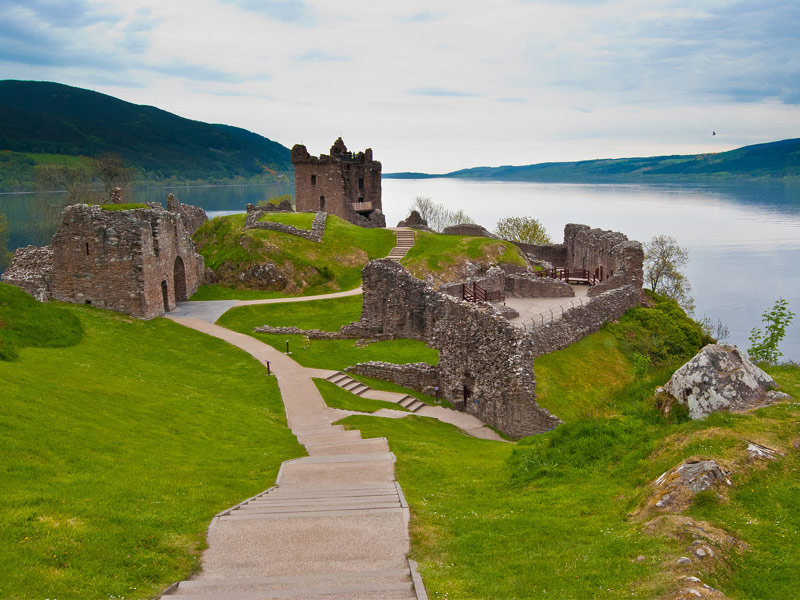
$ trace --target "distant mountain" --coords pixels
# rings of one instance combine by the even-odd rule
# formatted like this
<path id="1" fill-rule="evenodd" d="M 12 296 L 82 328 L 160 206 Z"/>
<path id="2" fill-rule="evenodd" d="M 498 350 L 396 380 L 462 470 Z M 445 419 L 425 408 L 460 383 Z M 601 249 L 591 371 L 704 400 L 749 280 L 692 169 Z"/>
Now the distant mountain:
<path id="1" fill-rule="evenodd" d="M 0 80 L 0 150 L 22 153 L 40 153 L 92 157 L 111 152 L 121 155 L 128 164 L 137 168 L 149 179 L 163 179 L 196 180 L 246 178 L 273 172 L 291 172 L 290 150 L 280 144 L 241 128 L 190 120 L 150 106 L 137 105 L 97 92 L 51 82 Z"/>
<path id="2" fill-rule="evenodd" d="M 419 173 L 395 173 L 383 174 L 384 178 L 415 179 L 438 177 L 517 181 L 567 182 L 594 181 L 644 181 L 731 177 L 763 177 L 776 178 L 800 175 L 800 138 L 774 142 L 747 146 L 727 152 L 693 155 L 679 155 L 642 158 L 604 159 L 573 162 L 542 163 L 523 166 L 480 167 L 465 169 L 439 175 Z"/>

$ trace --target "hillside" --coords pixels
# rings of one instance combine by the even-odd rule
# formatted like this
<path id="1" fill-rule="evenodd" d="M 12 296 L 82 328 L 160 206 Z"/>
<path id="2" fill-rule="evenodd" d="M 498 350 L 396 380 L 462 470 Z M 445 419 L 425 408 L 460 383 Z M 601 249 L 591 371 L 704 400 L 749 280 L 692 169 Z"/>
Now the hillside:
<path id="1" fill-rule="evenodd" d="M 0 80 L 0 188 L 9 190 L 15 180 L 19 189 L 31 186 L 34 166 L 41 162 L 59 162 L 51 155 L 95 157 L 110 152 L 119 154 L 147 179 L 165 180 L 171 178 L 182 180 L 250 178 L 254 176 L 292 171 L 289 150 L 280 144 L 241 128 L 190 120 L 151 106 L 137 105 L 97 92 L 50 82 Z"/>
<path id="2" fill-rule="evenodd" d="M 631 181 L 669 181 L 714 177 L 780 178 L 800 176 L 800 138 L 747 146 L 727 152 L 692 155 L 682 155 L 613 159 L 602 159 L 574 162 L 541 163 L 521 166 L 481 167 L 470 168 L 439 175 L 420 173 L 394 173 L 384 174 L 384 178 L 415 179 L 435 177 L 511 181 L 574 182 Z"/>

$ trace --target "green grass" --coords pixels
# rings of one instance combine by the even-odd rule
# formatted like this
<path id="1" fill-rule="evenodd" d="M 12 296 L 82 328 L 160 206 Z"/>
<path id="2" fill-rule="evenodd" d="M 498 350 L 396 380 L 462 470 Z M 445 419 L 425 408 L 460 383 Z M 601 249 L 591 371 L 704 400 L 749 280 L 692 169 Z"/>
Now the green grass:
<path id="1" fill-rule="evenodd" d="M 285 335 L 254 333 L 253 329 L 267 323 L 270 304 L 235 308 L 228 311 L 217 321 L 218 325 L 255 337 L 281 351 L 285 351 L 287 339 L 289 341 L 292 358 L 305 367 L 341 370 L 358 363 L 376 360 L 396 363 L 423 362 L 434 364 L 438 361 L 438 352 L 419 341 L 403 339 L 377 342 L 368 344 L 362 347 L 356 346 L 356 340 L 310 340 L 300 335 Z M 325 303 L 336 302 L 338 299 L 297 303 L 316 305 L 321 314 L 325 314 Z M 343 310 L 340 314 L 340 323 L 349 322 L 350 309 L 345 301 Z M 325 328 L 336 329 L 335 323 L 326 317 L 320 322 Z M 300 309 L 311 319 L 313 306 Z M 294 310 L 291 306 L 286 310 Z"/>
<path id="2" fill-rule="evenodd" d="M 622 387 L 633 379 L 633 370 L 630 362 L 619 349 L 617 338 L 605 329 L 583 339 L 563 350 L 539 357 L 534 362 L 537 385 L 537 403 L 565 421 L 571 422 L 582 416 L 611 416 L 617 413 L 611 401 L 614 391 Z"/>
<path id="3" fill-rule="evenodd" d="M 149 208 L 147 205 L 139 203 L 128 203 L 126 204 L 107 204 L 101 205 L 101 209 L 105 211 L 117 211 L 137 209 L 144 209 Z"/>
<path id="4" fill-rule="evenodd" d="M 467 260 L 513 264 L 525 267 L 526 263 L 517 247 L 506 241 L 480 237 L 444 235 L 417 231 L 415 235 L 415 244 L 400 262 L 416 277 L 422 278 L 428 273 L 441 273 L 449 268 L 461 265 Z"/>
<path id="5" fill-rule="evenodd" d="M 211 516 L 272 485 L 281 461 L 304 454 L 287 427 L 276 383 L 254 359 L 225 343 L 161 319 L 144 322 L 89 307 L 41 305 L 43 310 L 57 309 L 79 319 L 85 334 L 77 344 L 63 348 L 21 348 L 16 362 L 0 362 L 0 387 L 3 399 L 0 428 L 0 587 L 1 598 L 152 598 L 169 583 L 185 578 L 197 568 Z"/>
<path id="6" fill-rule="evenodd" d="M 242 300 L 265 299 L 288 297 L 294 297 L 283 292 L 277 291 L 253 290 L 232 288 L 214 284 L 215 285 L 201 285 L 195 293 L 189 300 L 194 301 L 227 300 Z M 313 292 L 301 294 L 302 295 L 313 295 Z"/>
<path id="7" fill-rule="evenodd" d="M 374 389 L 384 391 L 407 394 L 412 396 L 424 403 L 434 406 L 442 406 L 448 408 L 452 408 L 452 404 L 448 401 L 442 398 L 437 399 L 433 396 L 426 395 L 419 391 L 404 387 L 391 382 L 350 373 L 348 373 L 349 376 L 365 384 Z"/>
<path id="8" fill-rule="evenodd" d="M 290 295 L 311 295 L 356 288 L 361 284 L 361 269 L 370 259 L 386 257 L 397 242 L 394 233 L 384 229 L 367 229 L 358 227 L 332 215 L 328 215 L 323 243 L 318 243 L 281 232 L 257 229 L 243 230 L 244 214 L 214 219 L 203 225 L 194 235 L 198 251 L 204 256 L 206 265 L 215 271 L 223 287 L 236 288 L 236 274 L 254 264 L 272 261 L 283 273 L 288 283 L 285 289 L 275 290 Z M 289 216 L 298 219 L 298 214 Z"/>
<path id="9" fill-rule="evenodd" d="M 314 218 L 316 213 L 308 212 L 310 213 L 264 213 L 259 219 L 259 221 L 274 222 L 293 226 L 299 229 L 311 230 Z"/>
<path id="10" fill-rule="evenodd" d="M 322 379 L 314 379 L 314 382 L 328 407 L 367 413 L 373 413 L 381 409 L 386 409 L 410 412 L 399 404 L 362 397 L 345 390 L 326 380 Z"/>
<path id="11" fill-rule="evenodd" d="M 77 344 L 83 336 L 83 330 L 79 319 L 70 310 L 57 305 L 40 303 L 18 288 L 7 284 L 0 283 L 0 360 L 17 360 L 19 349 L 27 347 L 52 348 L 67 347 Z"/>
<path id="12" fill-rule="evenodd" d="M 364 437 L 386 437 L 397 458 L 396 473 L 411 507 L 411 557 L 418 561 L 430 598 L 656 598 L 671 590 L 677 576 L 667 571 L 688 544 L 669 537 L 653 537 L 642 534 L 643 521 L 631 516 L 648 498 L 649 483 L 690 455 L 716 459 L 733 470 L 734 486 L 728 501 L 719 502 L 703 497 L 688 513 L 724 528 L 751 546 L 749 551 L 728 556 L 732 566 L 696 571 L 703 580 L 734 598 L 787 598 L 800 596 L 798 545 L 800 541 L 800 457 L 790 444 L 800 436 L 800 403 L 768 407 L 749 415 L 717 414 L 703 421 L 669 422 L 660 416 L 652 402 L 652 386 L 668 377 L 668 371 L 654 370 L 648 375 L 608 394 L 621 416 L 612 418 L 580 418 L 545 434 L 523 439 L 517 446 L 469 438 L 456 429 L 427 418 L 413 417 L 397 420 L 355 416 L 340 421 L 350 428 L 358 428 Z M 748 463 L 744 449 L 749 438 L 787 451 L 787 457 L 763 469 Z M 800 367 L 785 367 L 775 370 L 783 389 L 797 391 Z"/>
<path id="13" fill-rule="evenodd" d="M 270 325 L 276 327 L 285 327 L 296 326 L 302 329 L 320 329 L 326 331 L 337 331 L 343 326 L 360 319 L 362 304 L 362 295 L 301 302 L 291 302 L 240 307 L 232 310 L 235 314 L 234 322 L 259 323 L 259 325 Z"/>

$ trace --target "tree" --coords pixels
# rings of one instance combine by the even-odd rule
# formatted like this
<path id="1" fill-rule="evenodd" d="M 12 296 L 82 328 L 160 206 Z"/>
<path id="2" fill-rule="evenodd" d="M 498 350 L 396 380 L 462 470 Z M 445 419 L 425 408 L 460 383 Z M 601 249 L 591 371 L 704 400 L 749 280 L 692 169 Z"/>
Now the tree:
<path id="1" fill-rule="evenodd" d="M 758 328 L 752 328 L 750 336 L 750 347 L 747 352 L 752 360 L 775 365 L 782 354 L 778 348 L 779 344 L 784 337 L 786 329 L 796 314 L 788 309 L 788 303 L 784 298 L 779 298 L 771 309 L 766 310 L 762 315 L 763 331 Z"/>
<path id="2" fill-rule="evenodd" d="M 544 227 L 538 219 L 531 217 L 507 217 L 497 222 L 495 233 L 502 239 L 530 244 L 542 245 L 552 243 L 551 240 Z"/>
<path id="3" fill-rule="evenodd" d="M 728 326 L 719 318 L 715 321 L 710 317 L 704 315 L 701 320 L 697 321 L 704 335 L 717 341 L 722 341 L 729 337 L 730 332 Z"/>
<path id="4" fill-rule="evenodd" d="M 112 153 L 107 153 L 98 157 L 93 161 L 92 172 L 92 176 L 101 182 L 103 187 L 103 203 L 110 202 L 113 189 L 119 187 L 123 187 L 129 184 L 133 178 L 133 174 L 132 170 L 124 165 L 123 159 L 120 155 Z"/>
<path id="5" fill-rule="evenodd" d="M 681 268 L 687 264 L 689 258 L 688 251 L 679 246 L 673 237 L 665 235 L 653 236 L 650 242 L 644 244 L 644 276 L 652 291 L 676 300 L 681 307 L 690 315 L 694 310 L 694 299 L 691 295 L 691 285 Z"/>
<path id="6" fill-rule="evenodd" d="M 8 251 L 8 240 L 9 236 L 8 231 L 8 220 L 5 214 L 0 214 L 0 269 L 5 269 L 9 262 L 12 254 Z"/>
<path id="7" fill-rule="evenodd" d="M 448 226 L 467 223 L 474 223 L 474 221 L 460 209 L 455 212 L 450 211 L 443 206 L 426 197 L 417 196 L 411 206 L 410 211 L 415 209 L 427 223 L 430 228 L 436 231 L 441 231 Z"/>

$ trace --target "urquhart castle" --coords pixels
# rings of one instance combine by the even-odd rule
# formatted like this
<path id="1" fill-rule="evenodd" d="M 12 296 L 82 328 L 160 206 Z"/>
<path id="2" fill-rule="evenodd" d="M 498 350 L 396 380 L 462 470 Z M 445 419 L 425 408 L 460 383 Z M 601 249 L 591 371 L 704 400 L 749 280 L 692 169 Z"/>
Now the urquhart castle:
<path id="1" fill-rule="evenodd" d="M 495 265 L 480 276 L 434 289 L 430 283 L 414 278 L 397 260 L 383 259 L 370 262 L 363 268 L 363 306 L 360 320 L 334 333 L 265 326 L 258 331 L 302 334 L 314 339 L 350 338 L 366 340 L 409 338 L 424 341 L 439 352 L 438 365 L 416 364 L 361 363 L 347 369 L 353 373 L 384 379 L 449 400 L 454 406 L 516 438 L 551 429 L 562 421 L 537 405 L 534 359 L 565 347 L 594 332 L 642 302 L 643 252 L 640 242 L 630 241 L 622 234 L 570 223 L 565 227 L 563 244 L 535 245 L 517 243 L 529 266 Z M 71 205 L 65 209 L 61 223 L 49 246 L 19 248 L 2 278 L 42 301 L 52 299 L 104 308 L 147 319 L 163 315 L 190 297 L 209 276 L 190 236 L 207 218 L 202 209 L 181 204 L 170 195 L 166 210 L 156 203 L 140 207 L 122 207 L 119 192 L 110 206 Z M 245 228 L 271 229 L 323 244 L 326 218 L 331 214 L 363 227 L 386 227 L 381 200 L 381 163 L 372 159 L 372 150 L 351 154 L 339 137 L 326 155 L 311 157 L 303 145 L 295 145 L 290 152 L 295 169 L 295 210 L 315 213 L 311 231 L 259 219 L 265 211 L 295 211 L 288 201 L 278 206 L 248 206 Z M 513 322 L 512 298 L 574 298 L 570 274 L 590 286 L 584 300 L 563 309 L 559 317 L 525 326 Z M 428 229 L 415 213 L 396 232 L 412 245 L 416 229 Z M 443 231 L 459 235 L 492 235 L 472 224 Z"/>

